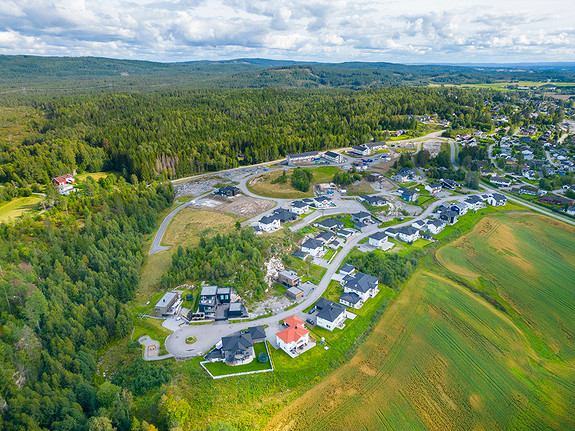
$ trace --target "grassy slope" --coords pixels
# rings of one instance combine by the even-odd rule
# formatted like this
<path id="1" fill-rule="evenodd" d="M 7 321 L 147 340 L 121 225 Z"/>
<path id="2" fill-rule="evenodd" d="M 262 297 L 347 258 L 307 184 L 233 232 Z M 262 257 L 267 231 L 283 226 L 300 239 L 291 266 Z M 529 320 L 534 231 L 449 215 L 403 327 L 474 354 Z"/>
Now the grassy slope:
<path id="1" fill-rule="evenodd" d="M 293 199 L 313 196 L 313 191 L 302 192 L 293 188 L 290 181 L 283 184 L 277 183 L 272 185 L 272 181 L 284 173 L 281 169 L 258 176 L 259 180 L 253 184 L 248 183 L 249 190 L 258 195 L 267 197 Z M 323 166 L 319 167 L 314 167 L 310 168 L 313 174 L 313 183 L 331 182 L 335 173 L 340 169 L 333 166 Z M 291 176 L 291 172 L 288 172 L 288 176 Z"/>
<path id="2" fill-rule="evenodd" d="M 439 257 L 453 272 L 436 263 L 428 262 L 418 270 L 353 359 L 274 418 L 269 425 L 271 429 L 573 429 L 575 422 L 568 411 L 575 401 L 574 364 L 573 358 L 575 313 L 568 298 L 575 294 L 572 281 L 575 277 L 575 238 L 574 231 L 545 218 L 529 215 L 485 217 L 470 234 L 440 250 Z M 510 311 L 509 316 L 446 277 L 460 278 L 461 268 L 468 283 L 489 292 L 494 291 Z M 481 272 L 484 278 L 473 278 Z"/>
<path id="3" fill-rule="evenodd" d="M 0 204 L 0 222 L 8 221 L 8 220 L 12 219 L 12 220 L 27 212 L 29 212 L 37 209 L 38 205 L 42 198 L 34 194 L 33 196 L 15 198 L 8 202 Z"/>

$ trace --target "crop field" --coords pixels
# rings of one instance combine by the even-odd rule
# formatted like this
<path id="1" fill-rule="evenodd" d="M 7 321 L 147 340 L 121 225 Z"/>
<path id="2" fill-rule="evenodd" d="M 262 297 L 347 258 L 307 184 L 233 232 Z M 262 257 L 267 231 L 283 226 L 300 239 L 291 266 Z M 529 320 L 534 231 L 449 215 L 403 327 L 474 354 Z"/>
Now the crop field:
<path id="1" fill-rule="evenodd" d="M 38 204 L 41 200 L 41 197 L 34 195 L 32 196 L 15 198 L 8 202 L 0 204 L 0 222 L 12 220 L 26 213 L 34 210 L 38 208 Z"/>
<path id="2" fill-rule="evenodd" d="M 575 313 L 573 302 L 575 295 L 575 229 L 538 216 L 521 214 L 494 214 L 482 219 L 472 231 L 458 240 L 439 249 L 436 260 L 426 259 L 394 302 L 386 311 L 355 356 L 326 379 L 294 401 L 269 422 L 267 428 L 275 430 L 422 429 L 440 430 L 453 429 L 487 430 L 494 429 L 575 429 L 572 407 L 575 403 L 574 335 Z M 489 296 L 508 310 L 502 311 L 490 303 Z"/>

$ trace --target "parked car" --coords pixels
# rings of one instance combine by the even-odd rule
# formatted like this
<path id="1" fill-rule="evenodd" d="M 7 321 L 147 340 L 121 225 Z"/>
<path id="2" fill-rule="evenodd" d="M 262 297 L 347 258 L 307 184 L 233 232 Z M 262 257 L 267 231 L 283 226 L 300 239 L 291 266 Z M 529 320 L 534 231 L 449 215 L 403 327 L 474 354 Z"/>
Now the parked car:
<path id="1" fill-rule="evenodd" d="M 314 319 L 309 318 L 305 320 L 307 321 L 306 322 L 312 325 L 315 325 L 314 321 L 312 320 Z"/>

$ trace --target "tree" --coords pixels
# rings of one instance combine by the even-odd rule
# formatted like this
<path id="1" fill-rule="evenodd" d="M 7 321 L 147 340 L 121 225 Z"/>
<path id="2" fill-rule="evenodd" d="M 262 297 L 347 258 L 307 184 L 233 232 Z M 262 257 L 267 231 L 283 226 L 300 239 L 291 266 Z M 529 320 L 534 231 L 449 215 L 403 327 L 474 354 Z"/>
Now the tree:
<path id="1" fill-rule="evenodd" d="M 40 331 L 40 321 L 48 310 L 48 302 L 45 297 L 43 293 L 39 290 L 35 289 L 27 299 L 25 309 L 29 322 L 38 328 Z"/>
<path id="2" fill-rule="evenodd" d="M 465 181 L 467 186 L 474 189 L 478 189 L 479 188 L 480 178 L 480 173 L 478 172 L 474 172 L 470 171 L 466 173 Z"/>
<path id="3" fill-rule="evenodd" d="M 88 430 L 91 431 L 114 431 L 117 429 L 112 426 L 112 423 L 110 419 L 106 417 L 93 417 L 91 420 L 90 418 Z"/>
<path id="4" fill-rule="evenodd" d="M 237 222 L 236 220 L 235 226 L 236 230 L 240 230 L 241 228 L 241 224 L 239 220 Z"/>

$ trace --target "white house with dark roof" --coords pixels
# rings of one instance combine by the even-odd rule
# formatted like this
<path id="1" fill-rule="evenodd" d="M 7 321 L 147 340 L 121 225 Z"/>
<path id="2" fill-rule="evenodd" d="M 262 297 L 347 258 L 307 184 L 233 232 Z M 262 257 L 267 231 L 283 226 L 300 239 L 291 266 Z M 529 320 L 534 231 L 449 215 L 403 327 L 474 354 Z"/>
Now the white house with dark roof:
<path id="1" fill-rule="evenodd" d="M 490 195 L 489 196 L 487 200 L 488 204 L 492 206 L 503 206 L 507 204 L 507 198 L 505 195 L 498 193 L 494 193 Z"/>
<path id="2" fill-rule="evenodd" d="M 371 150 L 365 145 L 360 145 L 352 147 L 351 153 L 352 153 L 359 156 L 367 156 L 371 154 Z"/>
<path id="3" fill-rule="evenodd" d="M 359 201 L 360 200 L 371 206 L 384 206 L 389 203 L 388 202 L 384 197 L 375 195 L 372 196 L 368 195 L 362 195 L 360 196 L 359 197 Z"/>
<path id="4" fill-rule="evenodd" d="M 372 221 L 372 217 L 370 213 L 363 211 L 358 212 L 352 215 L 352 220 L 355 222 L 368 223 Z"/>
<path id="5" fill-rule="evenodd" d="M 302 244 L 301 249 L 304 252 L 310 253 L 309 254 L 314 257 L 317 257 L 322 253 L 323 249 L 323 242 L 320 241 L 312 238 L 307 240 Z"/>
<path id="6" fill-rule="evenodd" d="M 489 180 L 491 183 L 501 187 L 509 187 L 511 184 L 511 180 L 506 178 L 503 178 L 499 176 L 492 176 Z"/>
<path id="7" fill-rule="evenodd" d="M 389 237 L 394 238 L 394 239 L 398 237 L 399 233 L 399 229 L 391 227 L 389 228 L 388 228 L 383 232 Z"/>
<path id="8" fill-rule="evenodd" d="M 345 227 L 344 223 L 338 220 L 332 219 L 334 218 L 331 218 L 318 222 L 315 223 L 315 226 L 320 228 L 321 229 L 336 231 Z"/>
<path id="9" fill-rule="evenodd" d="M 281 228 L 280 219 L 276 217 L 272 216 L 264 216 L 259 220 L 258 224 L 258 228 L 262 231 L 270 233 L 278 230 Z"/>
<path id="10" fill-rule="evenodd" d="M 430 220 L 426 223 L 426 227 L 428 232 L 434 235 L 439 233 L 443 230 L 444 230 L 446 226 L 446 222 L 442 220 L 438 219 L 434 219 L 436 220 Z"/>
<path id="11" fill-rule="evenodd" d="M 437 183 L 433 183 L 425 185 L 425 190 L 427 190 L 430 194 L 434 196 L 438 193 L 441 192 L 442 188 L 441 184 Z"/>
<path id="12" fill-rule="evenodd" d="M 291 154 L 287 155 L 286 160 L 288 164 L 297 163 L 309 162 L 318 157 L 319 153 L 316 151 L 309 151 L 311 152 L 307 152 L 295 154 Z"/>
<path id="13" fill-rule="evenodd" d="M 309 210 L 309 205 L 306 203 L 302 201 L 293 201 L 291 204 L 291 211 L 296 214 L 301 215 L 307 213 Z"/>
<path id="14" fill-rule="evenodd" d="M 412 226 L 404 226 L 399 229 L 398 239 L 405 242 L 410 243 L 414 242 L 416 240 L 420 237 L 419 230 L 415 228 Z"/>
<path id="15" fill-rule="evenodd" d="M 452 205 L 451 205 L 450 209 L 456 212 L 460 216 L 466 215 L 469 208 L 468 205 L 464 202 L 458 202 Z"/>
<path id="16" fill-rule="evenodd" d="M 333 207 L 337 206 L 332 202 L 330 198 L 323 196 L 313 198 L 315 207 L 319 209 L 323 209 Z"/>
<path id="17" fill-rule="evenodd" d="M 324 158 L 329 161 L 335 163 L 343 163 L 344 160 L 343 156 L 335 152 L 331 151 L 326 151 L 323 155 Z"/>
<path id="18" fill-rule="evenodd" d="M 486 203 L 484 201 L 480 196 L 476 195 L 469 195 L 464 201 L 468 206 L 471 209 L 476 211 L 478 210 L 486 207 Z"/>
<path id="19" fill-rule="evenodd" d="M 363 301 L 362 301 L 360 296 L 355 293 L 351 292 L 349 293 L 343 293 L 339 298 L 339 303 L 347 307 L 348 307 L 356 309 L 360 309 L 363 305 Z"/>
<path id="20" fill-rule="evenodd" d="M 334 302 L 328 299 L 322 298 L 323 299 L 321 308 L 318 313 L 316 317 L 316 325 L 331 331 L 338 327 L 342 327 L 345 320 L 346 320 L 347 316 L 346 308 L 342 305 Z"/>
<path id="21" fill-rule="evenodd" d="M 354 274 L 355 270 L 355 267 L 351 265 L 346 263 L 339 269 L 339 274 L 341 274 L 345 276 L 348 276 Z"/>
<path id="22" fill-rule="evenodd" d="M 368 244 L 374 247 L 382 249 L 387 250 L 392 247 L 393 247 L 393 243 L 389 242 L 388 237 L 385 233 L 381 232 L 376 232 L 370 236 L 368 240 Z"/>
<path id="23" fill-rule="evenodd" d="M 344 289 L 344 293 L 356 293 L 361 299 L 364 302 L 371 298 L 376 296 L 379 291 L 378 287 L 379 283 L 378 278 L 359 272 L 358 273 L 344 277 L 342 281 Z"/>
<path id="24" fill-rule="evenodd" d="M 320 234 L 316 236 L 316 239 L 320 241 L 324 244 L 327 244 L 333 241 L 336 237 L 336 236 L 333 232 L 329 231 L 324 231 L 320 233 Z"/>

